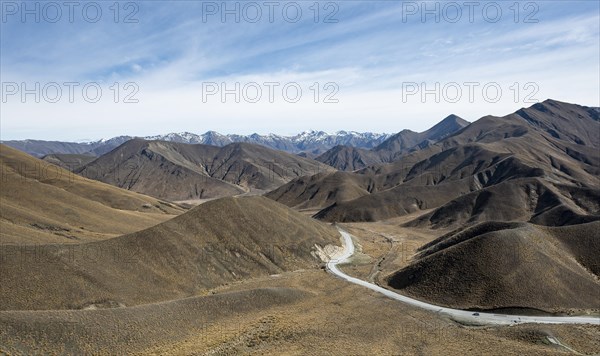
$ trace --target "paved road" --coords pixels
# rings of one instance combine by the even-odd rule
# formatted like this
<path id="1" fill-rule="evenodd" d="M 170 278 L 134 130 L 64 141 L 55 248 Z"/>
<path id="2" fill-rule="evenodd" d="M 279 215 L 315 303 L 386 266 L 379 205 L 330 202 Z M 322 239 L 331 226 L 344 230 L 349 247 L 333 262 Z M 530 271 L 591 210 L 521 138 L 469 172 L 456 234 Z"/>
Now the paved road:
<path id="1" fill-rule="evenodd" d="M 338 268 L 338 265 L 344 262 L 354 254 L 354 245 L 350 234 L 340 229 L 339 230 L 342 235 L 344 244 L 344 253 L 336 259 L 330 260 L 327 264 L 327 268 L 329 272 L 347 281 L 370 289 L 380 293 L 388 297 L 405 303 L 414 306 L 437 313 L 444 314 L 458 321 L 480 324 L 511 325 L 525 323 L 562 324 L 593 324 L 600 325 L 600 317 L 595 317 L 563 316 L 557 317 L 551 316 L 547 317 L 539 316 L 510 315 L 490 313 L 476 313 L 469 311 L 449 308 L 438 306 L 407 297 L 366 281 L 347 275 Z"/>

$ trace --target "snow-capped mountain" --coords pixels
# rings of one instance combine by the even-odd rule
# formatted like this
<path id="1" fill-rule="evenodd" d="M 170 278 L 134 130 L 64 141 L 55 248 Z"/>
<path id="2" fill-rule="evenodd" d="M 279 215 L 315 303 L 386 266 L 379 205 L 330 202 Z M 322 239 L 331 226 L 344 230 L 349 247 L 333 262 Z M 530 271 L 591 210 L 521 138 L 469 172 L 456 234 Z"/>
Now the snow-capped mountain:
<path id="1" fill-rule="evenodd" d="M 238 142 L 243 142 L 259 144 L 272 148 L 294 153 L 305 152 L 316 153 L 323 152 L 338 145 L 349 145 L 361 148 L 373 148 L 391 136 L 387 134 L 367 133 L 361 133 L 350 131 L 339 131 L 333 134 L 329 134 L 325 132 L 310 130 L 294 136 L 284 136 L 272 134 L 264 135 L 255 134 L 247 135 L 223 135 L 213 131 L 210 131 L 200 135 L 187 132 L 145 137 L 148 140 L 162 140 L 196 144 L 197 143 L 219 146 L 224 146 L 231 143 Z"/>
<path id="2" fill-rule="evenodd" d="M 186 132 L 140 137 L 147 140 L 154 140 L 169 141 L 192 144 L 203 144 L 217 146 L 224 146 L 236 142 L 242 142 L 258 144 L 272 148 L 293 153 L 304 153 L 312 156 L 317 155 L 339 145 L 349 145 L 354 147 L 370 149 L 376 147 L 392 135 L 387 134 L 369 133 L 362 133 L 351 131 L 341 131 L 331 134 L 321 131 L 310 130 L 294 136 L 285 136 L 272 134 L 264 135 L 255 134 L 247 135 L 238 135 L 234 134 L 224 135 L 214 131 L 209 131 L 203 134 L 198 134 Z M 99 156 L 108 152 L 135 137 L 129 136 L 119 136 L 108 139 L 103 139 L 95 141 L 78 142 L 42 141 L 37 140 L 5 141 L 3 143 L 38 157 L 53 153 L 66 153 L 87 154 Z"/>

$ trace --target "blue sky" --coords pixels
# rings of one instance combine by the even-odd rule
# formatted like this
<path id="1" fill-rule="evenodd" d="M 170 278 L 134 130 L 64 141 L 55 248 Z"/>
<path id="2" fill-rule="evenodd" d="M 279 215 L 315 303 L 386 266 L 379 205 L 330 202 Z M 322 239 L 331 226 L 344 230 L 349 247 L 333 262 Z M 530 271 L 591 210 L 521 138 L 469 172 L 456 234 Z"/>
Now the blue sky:
<path id="1" fill-rule="evenodd" d="M 62 16 L 48 2 L 29 2 L 26 7 L 41 17 L 37 23 L 34 13 L 24 16 L 21 2 L 2 1 L 1 50 L 2 101 L 0 131 L 1 140 L 29 138 L 67 140 L 96 139 L 124 134 L 143 135 L 185 131 L 200 133 L 211 130 L 227 133 L 267 133 L 292 134 L 309 129 L 396 132 L 406 128 L 421 132 L 452 112 L 471 121 L 488 114 L 503 115 L 547 98 L 600 107 L 600 1 L 583 1 L 509 1 L 457 2 L 339 1 L 256 2 L 146 1 L 119 2 L 118 15 L 113 1 L 79 2 L 70 20 L 67 7 L 58 2 Z M 81 87 L 89 83 L 100 86 L 102 93 L 95 104 L 86 101 Z M 23 88 L 34 89 L 39 82 L 40 103 L 35 102 L 34 93 L 21 97 Z M 222 88 L 235 91 L 238 82 L 239 104 L 233 93 L 222 97 Z M 77 83 L 70 103 L 66 82 Z M 62 95 L 57 102 L 53 83 L 57 83 Z M 271 101 L 266 83 L 274 83 Z M 93 22 L 98 5 L 103 13 Z M 230 11 L 223 19 L 224 5 Z M 139 102 L 124 103 L 125 99 L 135 99 Z M 256 8 L 263 13 L 258 21 Z M 86 6 L 88 18 L 81 12 Z M 259 89 L 263 95 L 255 101 Z"/>

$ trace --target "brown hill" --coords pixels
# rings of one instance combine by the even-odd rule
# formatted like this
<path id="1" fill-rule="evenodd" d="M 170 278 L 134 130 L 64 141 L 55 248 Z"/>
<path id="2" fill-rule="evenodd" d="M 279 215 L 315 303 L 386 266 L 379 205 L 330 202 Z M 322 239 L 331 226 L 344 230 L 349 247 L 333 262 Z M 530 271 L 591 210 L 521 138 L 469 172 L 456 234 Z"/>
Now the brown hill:
<path id="1" fill-rule="evenodd" d="M 418 133 L 408 130 L 404 130 L 388 139 L 373 150 L 385 157 L 387 162 L 392 161 L 403 154 L 407 153 L 412 149 L 420 145 L 426 146 L 430 143 L 435 142 L 460 130 L 470 123 L 455 115 L 450 115 L 426 131 Z"/>
<path id="2" fill-rule="evenodd" d="M 42 160 L 56 165 L 72 172 L 76 171 L 80 168 L 96 159 L 96 157 L 94 156 L 83 154 L 51 154 L 41 157 Z"/>
<path id="3" fill-rule="evenodd" d="M 213 160 L 209 171 L 211 176 L 243 187 L 264 190 L 270 190 L 280 186 L 295 178 L 325 172 L 334 172 L 334 169 L 314 160 L 296 155 L 268 148 L 260 145 L 245 143 L 234 143 L 221 148 Z"/>
<path id="4" fill-rule="evenodd" d="M 184 210 L 175 205 L 99 182 L 86 179 L 66 170 L 28 155 L 22 152 L 4 145 L 0 145 L 0 166 L 2 174 L 2 187 L 0 191 L 0 223 L 2 227 L 0 234 L 0 244 L 25 244 L 58 243 L 77 242 L 102 239 L 140 230 L 171 218 Z"/>
<path id="5" fill-rule="evenodd" d="M 430 226 L 434 228 L 458 226 L 466 225 L 484 221 L 530 221 L 537 224 L 553 226 L 576 224 L 600 219 L 600 190 L 563 185 L 554 185 L 539 178 L 524 178 L 504 182 L 461 196 L 422 216 L 406 224 L 406 226 Z"/>
<path id="6" fill-rule="evenodd" d="M 363 221 L 370 222 L 383 220 L 416 212 L 416 211 L 432 209 L 445 203 L 457 195 L 466 194 L 471 191 L 468 181 L 464 180 L 453 184 L 443 184 L 428 186 L 399 185 L 393 188 L 357 198 L 353 200 L 337 202 L 313 215 L 318 219 L 331 222 L 354 222 Z"/>
<path id="7" fill-rule="evenodd" d="M 432 209 L 465 195 L 508 180 L 526 177 L 535 177 L 543 175 L 543 171 L 526 165 L 517 158 L 507 153 L 494 152 L 479 144 L 470 144 L 447 150 L 416 163 L 401 161 L 384 167 L 389 169 L 373 173 L 368 171 L 360 175 L 369 176 L 374 183 L 371 195 L 365 195 L 353 201 L 336 201 L 334 205 L 318 213 L 316 217 L 328 221 L 372 221 L 386 219 L 420 210 Z"/>
<path id="8" fill-rule="evenodd" d="M 223 198 L 203 204 L 173 219 L 145 230 L 107 240 L 76 245 L 41 245 L 37 247 L 43 253 L 35 258 L 13 246 L 0 246 L 0 253 L 4 258 L 0 266 L 0 293 L 4 296 L 0 301 L 0 310 L 31 309 L 77 309 L 89 306 L 135 305 L 191 296 L 201 291 L 241 279 L 318 266 L 317 245 L 339 244 L 339 234 L 335 229 L 266 198 L 256 197 Z"/>
<path id="9" fill-rule="evenodd" d="M 437 216 L 446 216 L 440 220 L 430 220 L 435 225 L 482 221 L 496 215 L 519 216 L 518 220 L 528 217 L 542 223 L 551 221 L 537 214 L 542 211 L 562 206 L 571 217 L 561 221 L 578 221 L 580 215 L 597 215 L 597 206 L 581 201 L 598 195 L 600 167 L 599 147 L 594 132 L 600 131 L 597 111 L 590 108 L 548 100 L 543 103 L 521 111 L 545 124 L 532 125 L 530 120 L 516 113 L 501 117 L 485 117 L 441 140 L 424 148 L 406 154 L 393 163 L 370 167 L 351 174 L 368 176 L 374 183 L 369 195 L 364 195 L 352 201 L 337 201 L 315 216 L 328 221 L 367 221 L 390 218 L 420 209 L 431 209 L 453 202 L 443 210 L 452 213 L 448 215 L 440 211 Z M 532 193 L 521 193 L 522 189 L 508 188 L 509 183 L 489 191 L 492 186 L 524 178 L 536 178 Z M 556 192 L 556 199 L 549 206 L 539 206 L 531 211 L 529 200 L 537 201 L 535 194 L 539 190 Z M 498 197 L 507 193 L 502 206 L 486 203 L 483 197 L 492 192 Z M 522 214 L 507 213 L 512 210 L 510 194 L 516 194 L 514 202 L 527 203 L 527 207 L 518 208 Z M 333 190 L 323 185 L 312 189 L 326 195 Z M 269 196 L 285 202 L 293 201 L 284 196 Z M 554 136 L 548 132 L 547 125 L 553 125 L 555 132 Z M 313 203 L 294 200 L 294 204 L 309 205 Z M 470 211 L 475 205 L 482 211 L 476 212 Z M 482 193 L 460 197 L 478 190 Z M 294 188 L 286 186 L 286 191 L 295 192 Z M 564 122 L 569 120 L 575 123 L 570 126 Z M 481 203 L 475 204 L 478 196 Z"/>
<path id="10" fill-rule="evenodd" d="M 358 175 L 339 171 L 334 173 L 325 173 L 297 178 L 290 182 L 266 194 L 265 196 L 291 207 L 300 209 L 319 208 L 325 207 L 337 202 L 349 201 L 370 194 L 374 188 L 374 181 L 366 175 Z"/>
<path id="11" fill-rule="evenodd" d="M 365 167 L 384 162 L 377 152 L 370 150 L 340 145 L 329 150 L 316 158 L 316 160 L 322 162 L 339 170 L 346 171 L 353 171 L 365 168 Z"/>
<path id="12" fill-rule="evenodd" d="M 387 284 L 405 294 L 437 304 L 464 309 L 512 311 L 524 311 L 539 310 L 551 313 L 571 313 L 580 314 L 585 311 L 600 312 L 600 284 L 598 280 L 600 269 L 597 257 L 600 252 L 600 240 L 595 232 L 600 228 L 600 222 L 560 227 L 545 227 L 524 223 L 497 223 L 487 222 L 467 229 L 454 231 L 422 247 L 420 253 L 411 265 L 387 277 Z"/>
<path id="13" fill-rule="evenodd" d="M 270 287 L 220 293 L 173 300 L 127 308 L 105 308 L 78 310 L 70 310 L 0 311 L 0 348 L 3 354 L 19 355 L 46 354 L 76 355 L 89 354 L 99 355 L 114 354 L 185 354 L 182 350 L 156 351 L 151 349 L 161 345 L 169 345 L 187 340 L 192 335 L 198 339 L 193 351 L 203 350 L 216 340 L 223 342 L 223 338 L 236 336 L 244 331 L 251 332 L 255 326 L 263 326 L 265 313 L 271 313 L 278 307 L 293 308 L 296 303 L 314 297 L 312 293 L 296 289 L 281 287 Z M 233 328 L 225 328 L 222 323 L 232 323 Z M 261 341 L 270 336 L 263 331 Z M 241 324 L 241 320 L 248 320 L 251 325 Z M 262 318 L 255 316 L 262 313 Z"/>
<path id="14" fill-rule="evenodd" d="M 127 142 L 82 168 L 78 174 L 123 188 L 165 199 L 177 200 L 201 199 L 237 195 L 252 189 L 266 190 L 274 188 L 296 177 L 321 171 L 332 169 L 315 161 L 257 145 L 242 143 L 231 144 L 224 147 L 220 147 L 197 144 L 193 145 L 173 142 L 134 140 Z"/>
<path id="15" fill-rule="evenodd" d="M 369 166 L 393 161 L 397 159 L 408 152 L 424 148 L 461 129 L 467 126 L 470 123 L 455 115 L 450 115 L 431 128 L 423 132 L 418 133 L 410 130 L 404 130 L 392 136 L 371 150 L 364 149 L 347 146 L 337 146 L 327 151 L 315 159 L 339 170 L 352 171 L 365 168 Z"/>
<path id="16" fill-rule="evenodd" d="M 600 147 L 600 131 L 596 130 L 589 130 L 589 120 L 600 121 L 600 111 L 596 108 L 584 107 L 552 100 L 548 100 L 544 102 L 536 104 L 529 108 L 521 109 L 515 113 L 522 117 L 531 125 L 545 131 L 553 137 L 583 146 Z M 577 117 L 580 120 L 572 120 Z"/>

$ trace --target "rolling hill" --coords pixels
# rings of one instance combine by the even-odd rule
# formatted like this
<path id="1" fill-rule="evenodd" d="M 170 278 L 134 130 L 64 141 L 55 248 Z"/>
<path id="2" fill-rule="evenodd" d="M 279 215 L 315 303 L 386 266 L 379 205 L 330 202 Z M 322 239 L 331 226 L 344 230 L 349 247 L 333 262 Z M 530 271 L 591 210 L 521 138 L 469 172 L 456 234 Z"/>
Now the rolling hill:
<path id="1" fill-rule="evenodd" d="M 358 175 L 347 172 L 338 171 L 334 173 L 325 173 L 297 178 L 291 182 L 280 187 L 266 194 L 265 196 L 284 204 L 299 209 L 313 209 L 331 205 L 339 201 L 350 201 L 369 194 L 373 192 L 374 187 L 374 181 L 366 175 Z"/>
<path id="2" fill-rule="evenodd" d="M 562 184 L 552 184 L 540 178 L 521 178 L 504 182 L 463 195 L 406 224 L 406 226 L 415 226 L 439 228 L 466 225 L 484 221 L 530 221 L 537 224 L 549 226 L 556 226 L 576 224 L 592 221 L 600 220 L 600 189 L 576 187 Z"/>
<path id="3" fill-rule="evenodd" d="M 133 139 L 81 168 L 78 173 L 86 177 L 96 179 L 123 188 L 167 200 L 182 200 L 203 199 L 237 195 L 253 190 L 269 190 L 279 186 L 298 176 L 313 174 L 323 171 L 331 171 L 332 169 L 318 162 L 280 151 L 273 150 L 263 146 L 243 143 L 236 143 L 221 147 L 198 144 L 194 145 L 173 142 Z"/>
<path id="4" fill-rule="evenodd" d="M 373 165 L 384 162 L 383 158 L 375 151 L 353 147 L 340 145 L 329 150 L 315 158 L 318 161 L 322 162 L 339 170 L 346 171 L 355 171 Z"/>
<path id="5" fill-rule="evenodd" d="M 320 247 L 339 244 L 339 233 L 333 228 L 266 198 L 256 196 L 218 199 L 201 205 L 168 221 L 141 231 L 106 240 L 74 245 L 55 244 L 37 246 L 45 254 L 38 258 L 27 258 L 14 246 L 0 246 L 0 253 L 5 257 L 0 267 L 0 310 L 15 310 L 79 309 L 89 307 L 131 306 L 192 296 L 205 290 L 242 279 L 319 266 Z"/>
<path id="6" fill-rule="evenodd" d="M 0 145 L 0 166 L 2 174 L 2 189 L 0 189 L 0 222 L 2 226 L 0 237 L 0 244 L 32 244 L 77 242 L 103 239 L 143 229 L 171 218 L 183 211 L 180 207 L 151 197 L 120 189 L 107 184 L 83 178 L 71 172 L 4 145 Z"/>
<path id="7" fill-rule="evenodd" d="M 501 312 L 524 312 L 569 313 L 600 312 L 600 281 L 600 268 L 597 257 L 600 253 L 600 241 L 595 233 L 600 227 L 600 222 L 596 222 L 560 227 L 546 227 L 525 223 L 510 223 L 488 222 L 451 232 L 422 247 L 420 252 L 410 265 L 387 276 L 389 286 L 414 297 L 437 304 L 458 308 L 476 310 L 491 310 Z"/>

